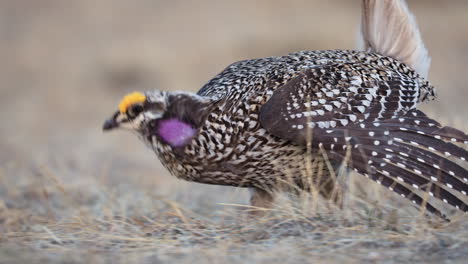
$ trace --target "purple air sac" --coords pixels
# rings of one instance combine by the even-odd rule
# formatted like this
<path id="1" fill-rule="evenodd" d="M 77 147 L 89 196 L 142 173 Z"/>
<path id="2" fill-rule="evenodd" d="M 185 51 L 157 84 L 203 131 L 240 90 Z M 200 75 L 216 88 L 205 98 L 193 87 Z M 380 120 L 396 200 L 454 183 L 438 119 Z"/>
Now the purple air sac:
<path id="1" fill-rule="evenodd" d="M 159 136 L 170 145 L 173 147 L 181 147 L 187 144 L 192 138 L 196 134 L 196 129 L 191 126 L 191 125 L 181 121 L 177 119 L 169 119 L 160 121 L 158 131 Z"/>

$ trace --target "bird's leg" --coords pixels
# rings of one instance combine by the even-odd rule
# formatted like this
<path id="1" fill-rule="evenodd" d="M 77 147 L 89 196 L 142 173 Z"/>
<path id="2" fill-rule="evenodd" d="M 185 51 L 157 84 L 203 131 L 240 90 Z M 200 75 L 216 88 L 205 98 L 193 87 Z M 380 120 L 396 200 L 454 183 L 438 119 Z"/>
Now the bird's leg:
<path id="1" fill-rule="evenodd" d="M 251 214 L 255 216 L 259 216 L 264 215 L 264 211 L 260 210 L 259 209 L 264 208 L 268 209 L 272 207 L 274 201 L 274 197 L 272 193 L 261 189 L 256 188 L 252 188 L 250 189 L 251 195 L 250 202 L 253 207 L 257 207 L 258 209 L 254 210 L 253 210 Z"/>

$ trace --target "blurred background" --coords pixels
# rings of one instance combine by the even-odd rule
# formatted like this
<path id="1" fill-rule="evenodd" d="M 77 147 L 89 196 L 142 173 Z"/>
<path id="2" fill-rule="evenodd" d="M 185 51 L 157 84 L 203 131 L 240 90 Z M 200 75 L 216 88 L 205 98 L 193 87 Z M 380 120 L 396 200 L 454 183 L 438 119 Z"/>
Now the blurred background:
<path id="1" fill-rule="evenodd" d="M 196 202 L 205 199 L 214 204 L 210 194 L 218 202 L 229 200 L 244 201 L 246 197 L 244 191 L 237 191 L 231 196 L 220 195 L 222 187 L 205 186 L 181 182 L 168 175 L 152 152 L 145 147 L 135 136 L 127 132 L 104 134 L 101 130 L 103 121 L 116 110 L 119 99 L 128 92 L 149 89 L 197 91 L 208 80 L 232 62 L 251 58 L 282 55 L 299 50 L 338 49 L 354 49 L 360 18 L 360 1 L 356 0 L 225 1 L 97 0 L 66 1 L 58 0 L 1 0 L 0 6 L 0 201 L 5 208 L 53 213 L 56 207 L 63 213 L 100 208 L 98 202 L 104 194 L 115 193 L 116 197 L 131 196 L 137 199 L 129 200 L 129 204 L 138 202 L 138 193 L 150 190 L 164 197 Z M 438 101 L 421 107 L 430 115 L 446 123 L 468 131 L 466 121 L 468 92 L 467 85 L 468 51 L 468 1 L 409 0 L 409 5 L 416 17 L 432 59 L 430 79 L 440 92 Z M 61 197 L 60 190 L 71 197 L 72 205 L 53 196 Z"/>

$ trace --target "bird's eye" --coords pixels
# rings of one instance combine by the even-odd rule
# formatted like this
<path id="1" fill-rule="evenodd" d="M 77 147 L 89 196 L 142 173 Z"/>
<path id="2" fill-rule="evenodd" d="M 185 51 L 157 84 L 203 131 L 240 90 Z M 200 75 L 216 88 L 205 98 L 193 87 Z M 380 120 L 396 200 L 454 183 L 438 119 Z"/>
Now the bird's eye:
<path id="1" fill-rule="evenodd" d="M 143 106 L 140 104 L 136 104 L 129 107 L 128 111 L 128 115 L 131 117 L 135 117 L 143 111 Z"/>

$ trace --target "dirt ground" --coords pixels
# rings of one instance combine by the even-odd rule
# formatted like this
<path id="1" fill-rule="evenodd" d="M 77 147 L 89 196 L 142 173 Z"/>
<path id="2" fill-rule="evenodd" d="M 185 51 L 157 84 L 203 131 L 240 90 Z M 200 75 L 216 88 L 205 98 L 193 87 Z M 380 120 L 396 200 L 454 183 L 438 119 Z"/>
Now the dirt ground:
<path id="1" fill-rule="evenodd" d="M 299 202 L 284 198 L 275 209 L 262 219 L 253 220 L 246 216 L 247 190 L 182 182 L 169 175 L 156 158 L 133 134 L 122 132 L 102 134 L 102 122 L 116 109 L 119 99 L 127 92 L 152 89 L 197 91 L 203 84 L 230 63 L 249 58 L 282 55 L 299 50 L 354 49 L 360 15 L 359 0 L 230 1 L 92 0 L 67 1 L 53 0 L 0 0 L 0 194 L 0 263 L 259 263 L 310 262 L 319 263 L 342 262 L 351 263 L 464 262 L 468 256 L 468 219 L 466 215 L 454 215 L 452 223 L 443 223 L 434 218 L 427 220 L 407 202 L 360 178 L 350 176 L 350 181 L 358 181 L 344 210 L 339 210 L 314 197 L 305 197 Z M 421 107 L 428 115 L 467 132 L 468 92 L 466 81 L 468 65 L 468 1 L 409 0 L 410 9 L 415 13 L 424 39 L 432 57 L 430 80 L 438 88 L 439 100 Z"/>

